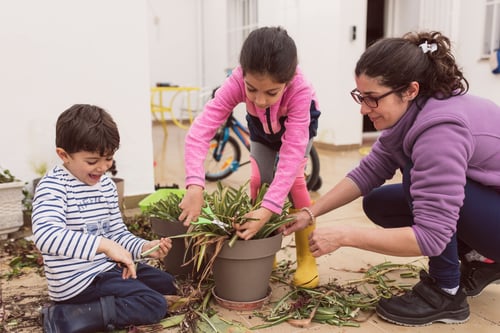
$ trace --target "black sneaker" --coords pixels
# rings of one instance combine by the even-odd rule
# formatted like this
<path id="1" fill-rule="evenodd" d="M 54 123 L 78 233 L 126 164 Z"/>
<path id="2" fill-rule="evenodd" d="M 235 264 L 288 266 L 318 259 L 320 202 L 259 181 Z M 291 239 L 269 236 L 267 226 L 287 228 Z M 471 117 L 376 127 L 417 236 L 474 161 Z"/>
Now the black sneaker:
<path id="1" fill-rule="evenodd" d="M 393 323 L 405 326 L 423 326 L 438 322 L 453 324 L 464 323 L 469 319 L 470 313 L 469 307 L 466 296 L 461 287 L 458 291 L 456 295 L 449 294 L 436 285 L 435 280 L 428 275 L 426 271 L 420 271 L 420 277 L 421 281 L 414 286 L 412 290 L 401 296 L 394 296 L 389 299 L 380 299 L 376 307 L 377 314 L 382 318 Z"/>
<path id="2" fill-rule="evenodd" d="M 478 261 L 467 262 L 466 260 L 462 260 L 460 267 L 461 273 L 461 286 L 463 287 L 464 291 L 467 296 L 478 296 L 483 290 L 487 286 L 492 283 L 500 283 L 500 263 L 485 263 Z"/>

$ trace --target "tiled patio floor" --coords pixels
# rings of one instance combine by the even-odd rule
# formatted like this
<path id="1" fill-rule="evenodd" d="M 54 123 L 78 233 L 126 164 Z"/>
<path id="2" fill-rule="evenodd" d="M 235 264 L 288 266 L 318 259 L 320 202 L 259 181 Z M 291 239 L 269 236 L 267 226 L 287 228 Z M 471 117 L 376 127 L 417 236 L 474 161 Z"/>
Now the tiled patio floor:
<path id="1" fill-rule="evenodd" d="M 459 325 L 434 324 L 429 326 L 413 328 L 394 325 L 383 321 L 375 314 L 362 323 L 360 328 L 338 327 L 314 323 L 306 330 L 316 332 L 354 332 L 358 333 L 375 332 L 410 332 L 437 333 L 500 332 L 500 285 L 491 285 L 485 289 L 479 297 L 469 299 L 471 311 L 471 318 L 467 323 Z M 387 256 L 350 248 L 343 248 L 333 253 L 319 258 L 317 262 L 319 267 L 320 277 L 320 283 L 326 283 L 331 280 L 347 281 L 360 276 L 349 272 L 387 261 L 398 263 L 407 263 L 417 260 L 425 264 L 425 258 L 402 258 Z M 165 185 L 176 183 L 182 186 L 184 182 L 183 159 L 183 139 L 186 132 L 170 125 L 168 135 L 166 139 L 160 126 L 155 125 L 153 129 L 153 135 L 155 150 L 155 160 L 157 164 L 155 174 L 156 182 Z M 337 181 L 344 177 L 345 173 L 358 164 L 362 156 L 358 149 L 347 151 L 329 151 L 325 149 L 318 149 L 321 163 L 321 176 L 324 184 L 319 191 L 312 194 L 313 198 L 326 193 Z M 375 226 L 364 216 L 359 199 L 341 208 L 318 218 L 318 226 L 334 223 L 340 223 L 364 226 L 368 228 Z M 226 319 L 239 321 L 248 327 L 261 324 L 261 320 L 250 313 L 232 311 L 217 307 L 220 315 Z M 249 171 L 249 166 L 244 166 L 224 181 L 227 185 L 238 186 L 248 179 Z M 286 323 L 269 328 L 253 331 L 270 333 L 286 332 L 288 333 L 303 332 L 307 329 L 296 328 Z M 293 243 L 293 237 L 289 236 L 283 240 L 284 249 L 278 253 L 278 259 L 283 258 L 294 260 L 295 255 L 293 248 L 285 246 Z M 271 301 L 278 300 L 283 293 L 282 288 L 275 287 L 272 294 Z M 214 185 L 209 183 L 208 189 Z"/>

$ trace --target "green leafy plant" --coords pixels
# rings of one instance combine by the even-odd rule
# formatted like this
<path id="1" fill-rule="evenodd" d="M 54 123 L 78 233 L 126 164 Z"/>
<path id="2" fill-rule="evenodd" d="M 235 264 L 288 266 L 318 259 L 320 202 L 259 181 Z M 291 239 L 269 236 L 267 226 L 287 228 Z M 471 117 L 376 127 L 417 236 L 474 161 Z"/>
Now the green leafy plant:
<path id="1" fill-rule="evenodd" d="M 168 193 L 165 197 L 150 205 L 146 210 L 146 214 L 150 216 L 162 219 L 166 221 L 175 222 L 179 222 L 178 218 L 182 211 L 179 205 L 183 197 L 175 193 Z"/>
<path id="2" fill-rule="evenodd" d="M 6 183 L 18 181 L 18 179 L 7 169 L 1 169 L 0 167 L 0 183 Z"/>
<path id="3" fill-rule="evenodd" d="M 22 203 L 23 205 L 23 209 L 27 214 L 31 215 L 32 209 L 33 196 L 34 196 L 32 191 L 31 191 L 26 187 L 24 187 L 22 191 L 23 195 Z"/>
<path id="4" fill-rule="evenodd" d="M 256 199 L 252 200 L 247 191 L 247 183 L 237 188 L 224 186 L 218 181 L 216 190 L 205 196 L 206 206 L 203 210 L 198 221 L 192 222 L 186 234 L 177 236 L 178 237 L 187 237 L 193 250 L 193 256 L 191 260 L 195 261 L 198 272 L 205 261 L 206 263 L 205 268 L 200 279 L 200 283 L 205 279 L 210 271 L 214 261 L 221 250 L 226 240 L 228 241 L 228 246 L 231 248 L 238 239 L 234 226 L 237 224 L 243 224 L 252 220 L 244 215 L 259 208 L 266 192 L 268 188 L 268 184 L 264 184 L 259 190 Z M 261 239 L 274 235 L 279 228 L 293 218 L 287 216 L 292 203 L 287 200 L 281 214 L 273 214 L 271 218 L 256 234 L 252 239 Z"/>
<path id="5" fill-rule="evenodd" d="M 224 186 L 219 182 L 216 190 L 206 196 L 206 200 L 208 208 L 202 211 L 199 222 L 193 222 L 191 232 L 204 233 L 208 236 L 213 234 L 230 238 L 229 246 L 232 246 L 238 238 L 234 226 L 237 224 L 243 224 L 251 220 L 244 216 L 248 213 L 259 208 L 268 189 L 268 184 L 263 184 L 258 192 L 255 200 L 251 199 L 247 192 L 247 183 L 237 188 Z M 291 203 L 287 201 L 281 214 L 273 214 L 271 218 L 256 234 L 252 239 L 262 239 L 270 236 L 281 226 L 292 219 L 287 217 Z"/>
<path id="6" fill-rule="evenodd" d="M 33 169 L 36 174 L 40 177 L 43 177 L 46 173 L 48 170 L 48 166 L 47 162 L 41 162 L 39 163 L 34 163 L 33 165 Z"/>

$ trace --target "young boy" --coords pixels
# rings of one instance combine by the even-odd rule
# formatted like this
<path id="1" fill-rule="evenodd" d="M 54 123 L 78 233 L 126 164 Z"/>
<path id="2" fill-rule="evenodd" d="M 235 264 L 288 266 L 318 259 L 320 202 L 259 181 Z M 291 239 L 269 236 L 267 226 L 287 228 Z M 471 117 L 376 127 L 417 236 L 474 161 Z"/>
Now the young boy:
<path id="1" fill-rule="evenodd" d="M 114 154 L 119 147 L 120 137 L 116 124 L 108 113 L 95 105 L 77 104 L 64 111 L 58 118 L 56 126 L 56 152 L 62 161 L 62 165 L 54 167 L 39 181 L 33 203 L 33 226 L 34 242 L 43 255 L 49 295 L 54 304 L 43 310 L 44 332 L 91 332 L 111 330 L 128 326 L 151 324 L 159 321 L 167 314 L 167 303 L 164 295 L 175 294 L 174 279 L 170 274 L 145 264 L 133 262 L 144 252 L 158 245 L 158 249 L 148 256 L 161 259 L 171 248 L 171 240 L 167 238 L 151 241 L 146 241 L 130 233 L 123 222 L 115 184 L 105 173 L 111 167 Z"/>

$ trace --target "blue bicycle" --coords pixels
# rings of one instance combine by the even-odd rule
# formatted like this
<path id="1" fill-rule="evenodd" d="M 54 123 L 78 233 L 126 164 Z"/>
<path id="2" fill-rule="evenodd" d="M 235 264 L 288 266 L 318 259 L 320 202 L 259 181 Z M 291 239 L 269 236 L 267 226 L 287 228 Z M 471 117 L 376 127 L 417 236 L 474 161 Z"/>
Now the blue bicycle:
<path id="1" fill-rule="evenodd" d="M 250 163 L 250 161 L 241 162 L 242 155 L 240 146 L 237 139 L 250 151 L 249 130 L 234 117 L 233 112 L 229 117 L 210 142 L 209 151 L 204 163 L 206 180 L 211 181 L 217 181 L 227 177 L 244 165 Z M 320 168 L 319 156 L 314 146 L 312 146 L 308 157 L 308 161 L 304 172 L 306 177 L 307 187 L 309 190 L 316 191 L 321 187 L 322 181 L 319 174 Z M 231 135 L 231 130 L 234 135 Z"/>

